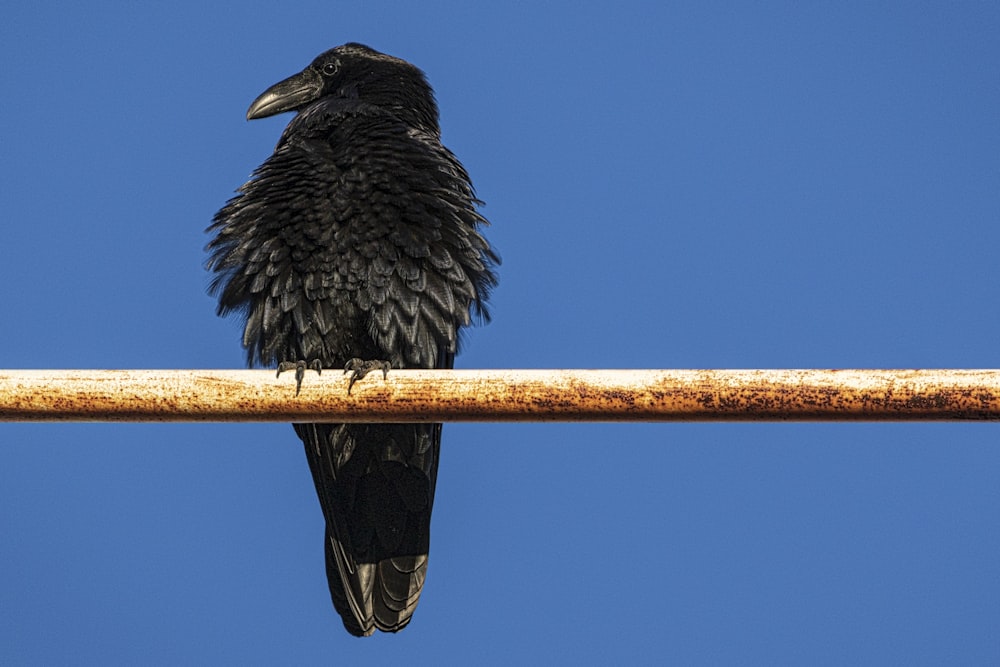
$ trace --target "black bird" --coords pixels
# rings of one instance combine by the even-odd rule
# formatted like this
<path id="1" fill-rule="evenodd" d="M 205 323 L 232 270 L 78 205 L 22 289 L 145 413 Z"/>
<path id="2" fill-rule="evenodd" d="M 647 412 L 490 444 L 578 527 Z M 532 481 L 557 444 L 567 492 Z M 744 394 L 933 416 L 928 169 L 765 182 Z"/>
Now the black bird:
<path id="1" fill-rule="evenodd" d="M 297 387 L 306 368 L 342 368 L 353 371 L 352 382 L 374 368 L 452 368 L 461 332 L 476 316 L 487 322 L 486 300 L 495 284 L 499 259 L 479 231 L 487 222 L 477 211 L 478 201 L 464 167 L 440 141 L 437 104 L 424 74 L 410 63 L 352 42 L 326 51 L 301 72 L 267 89 L 249 106 L 248 120 L 296 110 L 272 154 L 213 219 L 207 267 L 215 274 L 209 291 L 219 298 L 218 313 L 242 315 L 248 364 L 296 370 Z M 328 580 L 333 603 L 349 633 L 364 637 L 378 630 L 395 632 L 409 624 L 425 579 L 442 424 L 293 424 L 305 450 L 326 523 L 325 545 Z"/>

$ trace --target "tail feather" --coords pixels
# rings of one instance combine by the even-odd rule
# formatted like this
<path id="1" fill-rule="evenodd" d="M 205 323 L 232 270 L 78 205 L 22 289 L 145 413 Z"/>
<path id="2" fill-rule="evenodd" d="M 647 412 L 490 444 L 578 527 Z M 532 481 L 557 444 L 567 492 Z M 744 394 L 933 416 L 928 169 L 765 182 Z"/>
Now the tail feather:
<path id="1" fill-rule="evenodd" d="M 376 629 L 394 633 L 408 624 L 415 609 L 425 580 L 428 558 L 430 520 L 436 477 L 441 429 L 441 424 L 295 424 L 295 428 L 304 444 L 326 522 L 325 550 L 331 598 L 349 633 L 359 636 L 370 636 Z"/>

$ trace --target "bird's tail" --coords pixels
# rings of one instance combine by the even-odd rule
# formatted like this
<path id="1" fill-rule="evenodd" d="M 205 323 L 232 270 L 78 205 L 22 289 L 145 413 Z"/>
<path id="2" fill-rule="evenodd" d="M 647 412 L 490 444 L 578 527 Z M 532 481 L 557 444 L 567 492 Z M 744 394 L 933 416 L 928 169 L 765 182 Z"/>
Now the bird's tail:
<path id="1" fill-rule="evenodd" d="M 376 629 L 389 632 L 399 631 L 408 625 L 416 608 L 426 574 L 428 558 L 426 554 L 385 559 L 377 563 L 355 563 L 356 570 L 352 572 L 343 567 L 350 561 L 346 553 L 336 553 L 341 547 L 328 529 L 326 535 L 326 562 L 329 587 L 334 606 L 340 615 L 347 630 L 355 636 L 371 636 Z M 350 593 L 345 589 L 345 585 L 351 588 Z"/>
<path id="2" fill-rule="evenodd" d="M 419 599 L 427 569 L 430 521 L 436 477 L 441 428 L 441 424 L 296 424 L 296 432 L 302 437 L 326 522 L 325 549 L 329 586 L 333 603 L 349 632 L 358 636 L 369 636 L 377 629 L 393 633 L 408 625 Z"/>

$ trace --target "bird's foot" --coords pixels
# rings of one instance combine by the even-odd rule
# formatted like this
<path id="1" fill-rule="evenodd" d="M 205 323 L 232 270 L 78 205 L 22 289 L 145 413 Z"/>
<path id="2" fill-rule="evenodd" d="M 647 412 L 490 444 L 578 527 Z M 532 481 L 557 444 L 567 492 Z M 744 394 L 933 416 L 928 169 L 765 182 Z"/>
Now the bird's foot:
<path id="1" fill-rule="evenodd" d="M 296 397 L 299 393 L 306 369 L 316 370 L 317 374 L 321 374 L 322 369 L 322 365 L 319 359 L 315 359 L 310 362 L 304 360 L 292 361 L 284 361 L 278 364 L 276 378 L 283 372 L 291 370 L 295 370 L 296 390 Z"/>
<path id="2" fill-rule="evenodd" d="M 348 388 L 348 395 L 355 382 L 365 377 L 370 371 L 378 369 L 382 370 L 384 380 L 391 368 L 391 362 L 384 360 L 363 360 L 359 358 L 352 358 L 346 364 L 344 368 L 344 373 L 352 372 Z"/>

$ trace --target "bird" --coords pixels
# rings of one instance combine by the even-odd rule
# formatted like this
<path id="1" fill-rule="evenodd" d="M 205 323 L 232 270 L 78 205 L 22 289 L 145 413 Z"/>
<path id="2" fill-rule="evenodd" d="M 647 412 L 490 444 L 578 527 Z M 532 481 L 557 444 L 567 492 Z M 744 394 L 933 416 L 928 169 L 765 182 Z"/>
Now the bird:
<path id="1" fill-rule="evenodd" d="M 487 222 L 465 167 L 441 142 L 437 101 L 424 73 L 411 63 L 357 43 L 347 43 L 320 54 L 305 69 L 266 89 L 247 109 L 248 121 L 294 111 L 273 152 L 215 215 L 206 231 L 213 236 L 206 246 L 211 295 L 218 297 L 218 316 L 238 315 L 243 327 L 242 342 L 249 366 L 294 370 L 297 396 L 307 370 L 340 369 L 351 373 L 348 389 L 370 371 L 403 368 L 452 368 L 467 326 L 490 321 L 487 299 L 498 282 L 499 256 L 483 235 Z M 324 549 L 331 600 L 349 634 L 359 636 L 399 631 L 409 624 L 425 583 L 442 424 L 347 424 L 301 423 L 292 426 L 303 443 L 325 522 Z"/>

